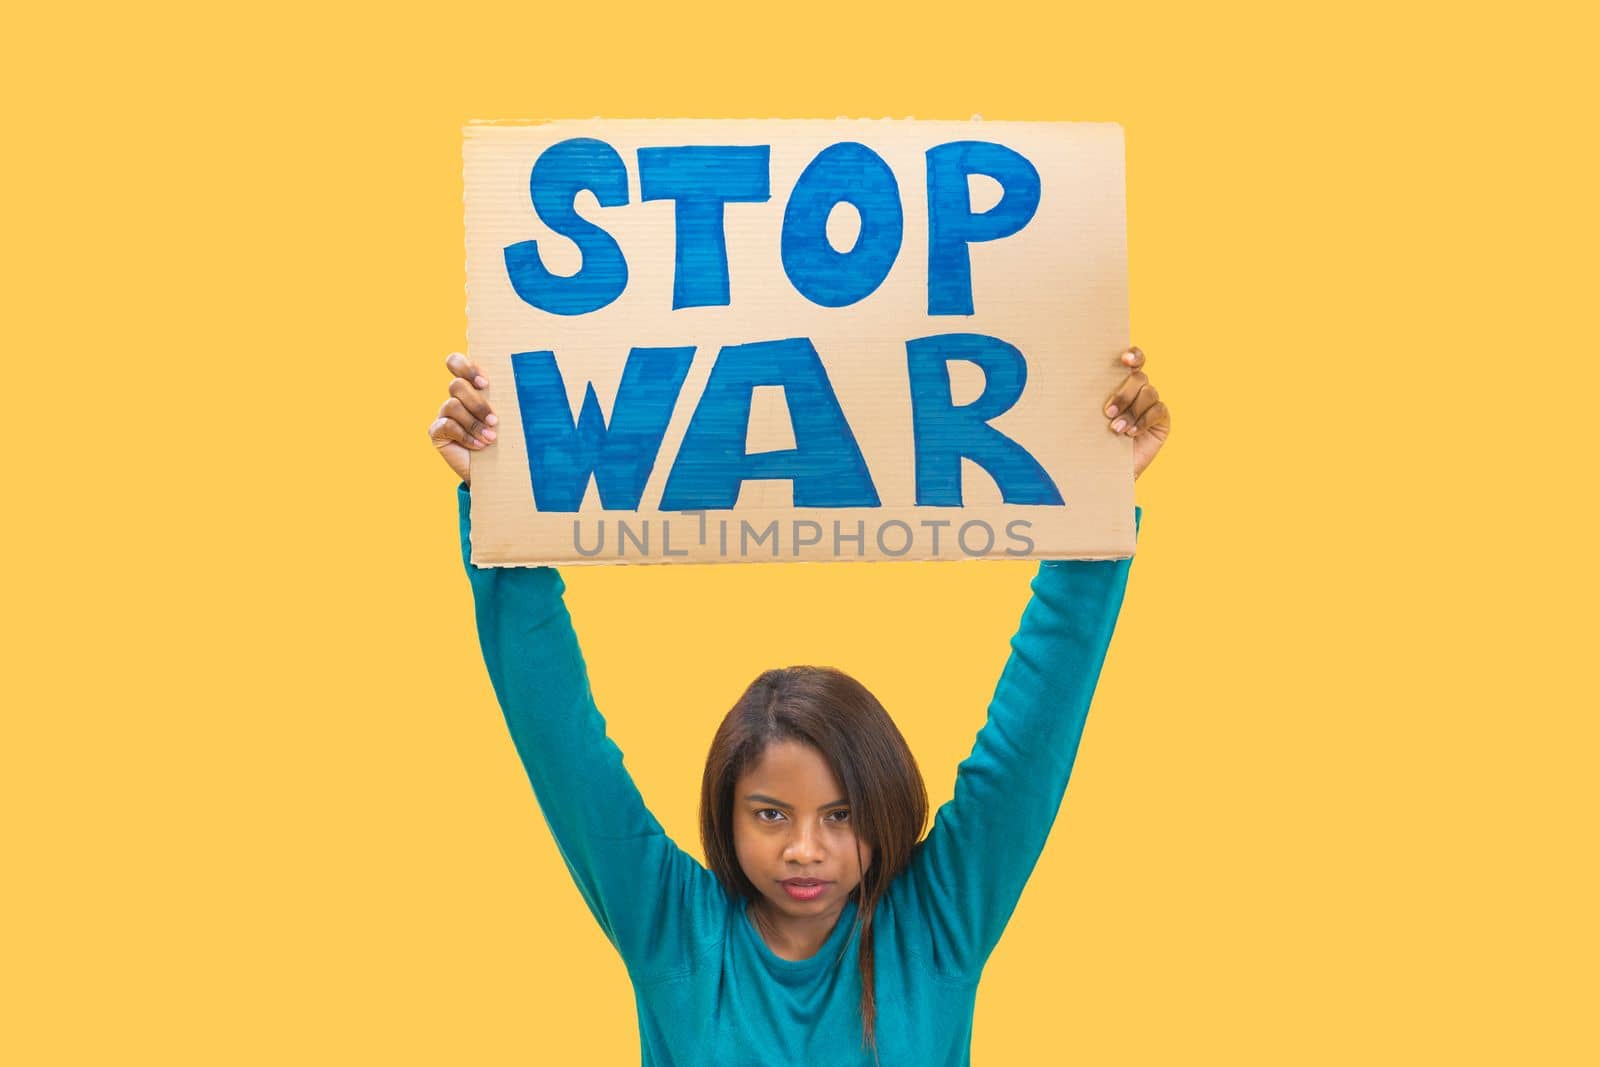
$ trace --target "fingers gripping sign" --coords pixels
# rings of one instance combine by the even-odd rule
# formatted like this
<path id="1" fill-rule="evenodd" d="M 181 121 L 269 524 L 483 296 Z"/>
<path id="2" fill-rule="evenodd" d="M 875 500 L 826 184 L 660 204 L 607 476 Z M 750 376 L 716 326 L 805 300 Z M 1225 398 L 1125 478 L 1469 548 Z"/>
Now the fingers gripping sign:
<path id="1" fill-rule="evenodd" d="M 1170 431 L 1171 417 L 1166 405 L 1161 401 L 1158 392 L 1143 369 L 1147 358 L 1139 347 L 1133 347 L 1122 355 L 1121 360 L 1130 372 L 1115 392 L 1108 399 L 1104 410 L 1111 432 L 1134 438 L 1134 474 L 1136 478 L 1148 466 L 1164 443 Z"/>
<path id="2" fill-rule="evenodd" d="M 439 409 L 438 417 L 429 427 L 430 440 L 462 481 L 470 485 L 470 453 L 492 446 L 496 439 L 498 419 L 487 398 L 488 380 L 475 365 L 460 353 L 453 353 L 446 359 L 446 366 L 453 376 L 449 388 L 450 396 Z"/>

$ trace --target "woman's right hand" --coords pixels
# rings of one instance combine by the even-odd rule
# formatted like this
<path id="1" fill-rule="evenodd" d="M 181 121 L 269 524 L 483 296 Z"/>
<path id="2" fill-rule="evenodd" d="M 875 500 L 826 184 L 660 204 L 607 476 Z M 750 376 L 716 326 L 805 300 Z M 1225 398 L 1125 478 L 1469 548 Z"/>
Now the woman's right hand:
<path id="1" fill-rule="evenodd" d="M 439 409 L 439 416 L 429 427 L 429 438 L 450 467 L 462 481 L 470 486 L 470 453 L 490 446 L 496 438 L 498 420 L 486 398 L 489 382 L 479 369 L 459 353 L 452 353 L 445 363 L 453 376 L 449 389 L 450 397 Z"/>

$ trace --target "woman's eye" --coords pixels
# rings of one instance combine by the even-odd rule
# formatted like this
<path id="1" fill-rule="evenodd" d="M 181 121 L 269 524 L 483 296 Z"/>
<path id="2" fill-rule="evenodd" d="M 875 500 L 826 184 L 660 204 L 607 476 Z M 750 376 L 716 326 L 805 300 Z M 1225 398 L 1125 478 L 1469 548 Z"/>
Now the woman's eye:
<path id="1" fill-rule="evenodd" d="M 848 809 L 838 809 L 827 816 L 834 821 L 839 822 L 845 822 L 849 821 L 850 814 Z"/>
<path id="2" fill-rule="evenodd" d="M 760 809 L 755 813 L 756 817 L 759 821 L 774 822 L 783 818 L 783 813 L 775 809 Z"/>

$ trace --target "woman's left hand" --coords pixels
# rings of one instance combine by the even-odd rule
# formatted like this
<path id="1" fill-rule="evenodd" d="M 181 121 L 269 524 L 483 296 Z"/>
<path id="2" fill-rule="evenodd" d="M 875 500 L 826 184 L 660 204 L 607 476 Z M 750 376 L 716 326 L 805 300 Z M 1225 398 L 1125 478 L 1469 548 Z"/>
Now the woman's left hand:
<path id="1" fill-rule="evenodd" d="M 1130 369 L 1130 373 L 1107 401 L 1103 411 L 1113 432 L 1132 437 L 1134 445 L 1134 473 L 1135 479 L 1148 467 L 1164 444 L 1170 432 L 1171 422 L 1170 412 L 1143 370 L 1145 355 L 1137 346 L 1122 354 L 1122 363 Z"/>

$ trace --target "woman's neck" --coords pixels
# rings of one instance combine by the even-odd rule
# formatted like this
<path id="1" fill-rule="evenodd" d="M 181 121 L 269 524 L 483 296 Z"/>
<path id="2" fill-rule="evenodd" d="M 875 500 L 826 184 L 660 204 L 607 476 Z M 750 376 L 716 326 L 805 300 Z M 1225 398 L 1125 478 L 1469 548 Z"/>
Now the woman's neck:
<path id="1" fill-rule="evenodd" d="M 826 942 L 834 930 L 843 911 L 843 906 L 832 912 L 810 917 L 797 918 L 774 913 L 763 900 L 758 900 L 751 905 L 751 915 L 758 933 L 771 951 L 782 959 L 796 961 L 813 958 Z"/>

